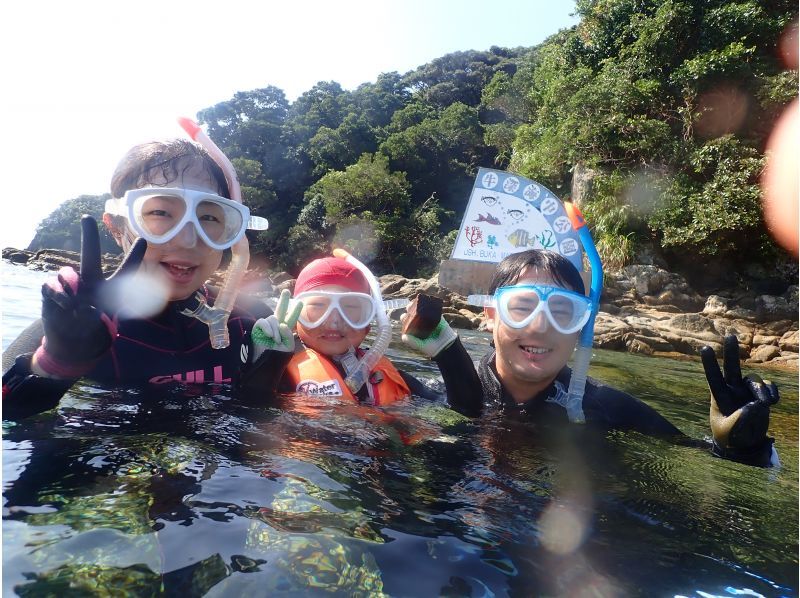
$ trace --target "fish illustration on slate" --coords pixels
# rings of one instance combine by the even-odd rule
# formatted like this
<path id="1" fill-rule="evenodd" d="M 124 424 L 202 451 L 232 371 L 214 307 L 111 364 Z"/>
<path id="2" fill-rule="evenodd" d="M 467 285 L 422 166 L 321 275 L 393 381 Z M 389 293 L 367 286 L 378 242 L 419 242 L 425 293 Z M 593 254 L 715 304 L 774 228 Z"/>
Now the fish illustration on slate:
<path id="1" fill-rule="evenodd" d="M 556 242 L 553 238 L 553 232 L 549 230 L 542 231 L 540 236 L 522 229 L 518 229 L 506 237 L 514 247 L 525 247 L 540 248 L 546 250 L 554 246 Z"/>
<path id="2" fill-rule="evenodd" d="M 523 229 L 517 229 L 507 237 L 510 243 L 515 247 L 533 246 L 536 241 L 536 237 Z"/>
<path id="3" fill-rule="evenodd" d="M 494 225 L 498 225 L 502 223 L 499 219 L 487 212 L 486 216 L 479 214 L 475 222 L 485 222 Z"/>

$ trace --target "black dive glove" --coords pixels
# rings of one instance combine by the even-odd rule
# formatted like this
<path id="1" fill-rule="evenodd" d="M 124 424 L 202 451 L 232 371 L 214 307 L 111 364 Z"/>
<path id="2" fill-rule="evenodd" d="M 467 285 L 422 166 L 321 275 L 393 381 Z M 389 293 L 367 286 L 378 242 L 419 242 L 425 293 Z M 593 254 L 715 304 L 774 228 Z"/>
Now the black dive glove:
<path id="1" fill-rule="evenodd" d="M 77 378 L 89 371 L 97 360 L 108 351 L 116 335 L 116 324 L 104 311 L 100 290 L 118 275 L 138 269 L 147 247 L 145 239 L 137 239 L 123 262 L 108 280 L 103 278 L 101 263 L 99 234 L 95 218 L 85 215 L 81 219 L 82 234 L 80 274 L 69 267 L 60 268 L 56 278 L 49 279 L 42 287 L 42 321 L 44 332 L 42 344 L 34 355 L 38 367 L 54 378 Z"/>
<path id="2" fill-rule="evenodd" d="M 713 451 L 715 455 L 753 465 L 769 466 L 773 439 L 767 436 L 770 407 L 779 401 L 777 386 L 769 381 L 763 381 L 757 374 L 742 377 L 739 355 L 738 337 L 731 335 L 724 338 L 723 357 L 724 377 L 713 350 L 709 347 L 703 347 L 700 352 L 711 394 L 710 421 L 714 440 Z"/>

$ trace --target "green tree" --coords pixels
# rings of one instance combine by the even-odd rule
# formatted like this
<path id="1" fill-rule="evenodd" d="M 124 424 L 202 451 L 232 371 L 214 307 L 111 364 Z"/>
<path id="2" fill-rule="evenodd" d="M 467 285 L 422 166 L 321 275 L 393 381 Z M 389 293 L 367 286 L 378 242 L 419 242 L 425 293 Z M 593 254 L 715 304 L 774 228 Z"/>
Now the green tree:
<path id="1" fill-rule="evenodd" d="M 207 133 L 221 147 L 238 149 L 236 156 L 260 160 L 265 149 L 278 140 L 281 125 L 285 122 L 290 105 L 283 91 L 273 86 L 244 92 L 236 92 L 231 100 L 219 103 L 198 113 L 198 122 L 207 125 Z"/>
<path id="2" fill-rule="evenodd" d="M 753 148 L 747 147 L 731 135 L 707 142 L 691 155 L 691 172 L 678 174 L 667 181 L 661 206 L 653 215 L 649 223 L 663 233 L 663 245 L 673 251 L 684 253 L 721 256 L 731 259 L 757 252 L 768 239 L 762 223 L 760 192 L 757 179 L 764 165 L 762 156 Z"/>
<path id="3" fill-rule="evenodd" d="M 376 83 L 365 83 L 359 86 L 352 94 L 352 111 L 360 115 L 371 127 L 378 128 L 386 127 L 392 119 L 395 112 L 401 109 L 411 101 L 411 93 L 404 84 L 401 76 L 396 72 L 379 74 Z"/>
<path id="4" fill-rule="evenodd" d="M 519 88 L 523 77 L 516 78 L 502 70 L 496 74 L 483 90 L 479 114 L 485 130 L 484 139 L 486 144 L 497 148 L 498 156 L 494 164 L 501 168 L 507 165 L 511 157 L 516 130 L 524 121 L 526 113 L 524 96 L 524 92 Z"/>
<path id="5" fill-rule="evenodd" d="M 38 224 L 34 237 L 28 247 L 27 251 L 37 251 L 41 249 L 61 249 L 79 252 L 81 245 L 81 217 L 85 214 L 93 216 L 99 225 L 101 249 L 102 253 L 120 254 L 121 250 L 102 223 L 102 217 L 106 200 L 110 198 L 110 194 L 98 195 L 82 195 L 64 202 Z"/>
<path id="6" fill-rule="evenodd" d="M 344 91 L 338 82 L 331 81 L 317 83 L 312 89 L 302 94 L 290 107 L 288 123 L 290 127 L 287 133 L 291 136 L 291 140 L 294 145 L 304 146 L 316 133 L 320 128 L 325 127 L 332 129 L 338 128 L 348 111 L 348 105 L 350 101 L 348 92 Z"/>
<path id="7" fill-rule="evenodd" d="M 334 129 L 322 126 L 308 142 L 308 153 L 314 165 L 313 176 L 321 176 L 330 170 L 340 170 L 357 161 L 359 156 L 364 153 L 373 153 L 377 148 L 377 142 L 375 134 L 364 116 L 359 116 L 355 113 L 349 113 L 338 128 Z"/>
<path id="8" fill-rule="evenodd" d="M 617 247 L 619 256 L 633 253 L 629 243 L 645 224 L 674 256 L 698 251 L 727 259 L 763 257 L 764 231 L 760 218 L 758 175 L 764 141 L 780 108 L 797 93 L 797 72 L 785 74 L 773 51 L 781 31 L 797 18 L 797 3 L 708 0 L 578 0 L 576 7 L 583 20 L 573 29 L 554 36 L 528 57 L 517 74 L 530 77 L 523 124 L 515 131 L 509 168 L 545 183 L 564 196 L 569 193 L 572 167 L 579 162 L 611 175 L 608 185 L 598 181 L 588 199 L 599 203 L 588 210 L 599 223 L 598 230 L 609 248 Z M 650 179 L 658 201 L 650 213 L 625 210 L 625 192 L 643 178 Z M 486 91 L 487 103 L 527 84 L 498 78 Z M 613 188 L 621 194 L 615 198 L 608 194 Z"/>
<path id="9" fill-rule="evenodd" d="M 494 153 L 483 141 L 484 130 L 478 118 L 478 110 L 457 102 L 434 116 L 424 118 L 421 122 L 389 136 L 379 148 L 380 153 L 389 157 L 392 170 L 405 172 L 412 187 L 414 204 L 419 205 L 432 195 L 441 198 L 442 207 L 449 211 L 462 212 L 475 174 L 480 165 L 493 160 Z M 446 222 L 449 229 L 457 222 Z"/>
<path id="10" fill-rule="evenodd" d="M 435 237 L 439 225 L 438 208 L 433 201 L 417 209 L 413 207 L 409 191 L 409 185 L 404 174 L 390 171 L 388 159 L 382 155 L 363 154 L 358 161 L 344 170 L 329 172 L 308 190 L 306 206 L 301 213 L 300 221 L 291 231 L 292 238 L 311 240 L 314 244 L 324 237 L 329 244 L 348 248 L 370 263 L 377 273 L 388 271 L 411 275 L 415 273 L 420 261 L 429 262 L 433 255 L 420 255 L 416 239 Z"/>
<path id="11" fill-rule="evenodd" d="M 483 89 L 498 71 L 508 68 L 513 70 L 513 62 L 509 59 L 516 55 L 515 51 L 496 47 L 492 47 L 488 52 L 472 51 L 455 52 L 436 59 L 405 75 L 404 82 L 420 100 L 439 109 L 443 109 L 452 104 L 458 102 L 475 107 L 479 105 Z"/>

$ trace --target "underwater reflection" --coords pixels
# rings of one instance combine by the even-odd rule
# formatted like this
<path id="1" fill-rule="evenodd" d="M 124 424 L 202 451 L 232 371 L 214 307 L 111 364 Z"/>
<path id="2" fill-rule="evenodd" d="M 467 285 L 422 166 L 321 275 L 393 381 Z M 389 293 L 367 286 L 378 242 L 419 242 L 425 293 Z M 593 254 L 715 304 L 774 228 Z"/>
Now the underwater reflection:
<path id="1" fill-rule="evenodd" d="M 552 596 L 723 595 L 746 588 L 759 595 L 796 595 L 797 526 L 785 513 L 796 513 L 796 462 L 774 472 L 718 460 L 699 449 L 629 433 L 604 433 L 580 427 L 552 430 L 527 422 L 488 417 L 476 422 L 429 401 L 414 400 L 382 410 L 345 405 L 335 400 L 291 397 L 259 407 L 241 405 L 224 386 L 208 396 L 177 389 L 148 395 L 77 387 L 55 411 L 4 428 L 4 591 L 21 595 L 80 594 L 218 596 L 245 595 L 450 596 Z M 690 429 L 701 406 L 687 403 L 683 389 L 668 388 L 690 368 L 680 364 L 664 371 L 665 386 L 649 390 L 683 429 Z M 612 358 L 597 365 L 624 388 L 641 383 L 640 374 Z M 796 411 L 796 389 L 789 388 L 775 416 L 778 431 L 789 430 Z M 399 353 L 391 359 L 411 363 L 412 373 L 435 384 L 436 371 Z M 796 450 L 796 435 L 778 438 L 782 451 Z"/>

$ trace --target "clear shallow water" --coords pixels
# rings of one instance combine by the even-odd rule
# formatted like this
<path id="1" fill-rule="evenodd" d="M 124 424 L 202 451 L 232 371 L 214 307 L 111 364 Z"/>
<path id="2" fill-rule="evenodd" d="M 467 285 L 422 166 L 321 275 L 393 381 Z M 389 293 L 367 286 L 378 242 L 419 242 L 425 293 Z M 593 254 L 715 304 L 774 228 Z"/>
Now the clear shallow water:
<path id="1" fill-rule="evenodd" d="M 115 393 L 80 385 L 62 400 L 58 410 L 3 429 L 3 594 L 44 595 L 321 596 L 528 596 L 532 595 L 669 596 L 797 596 L 798 420 L 796 375 L 765 370 L 762 374 L 779 382 L 782 395 L 770 422 L 784 466 L 778 470 L 761 470 L 713 458 L 706 450 L 621 432 L 599 439 L 578 428 L 554 438 L 513 422 L 487 419 L 476 425 L 439 406 L 416 400 L 385 413 L 322 402 L 311 405 L 294 402 L 259 409 L 240 406 L 225 393 L 204 395 Z M 645 399 L 694 439 L 706 438 L 708 407 L 700 363 L 597 351 L 590 374 Z M 39 311 L 39 287 L 45 275 L 3 263 L 3 349 Z M 388 354 L 401 367 L 435 383 L 436 369 L 393 343 Z M 469 352 L 477 359 L 488 345 L 485 334 L 461 331 Z"/>

